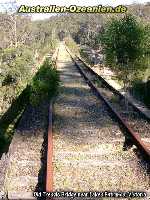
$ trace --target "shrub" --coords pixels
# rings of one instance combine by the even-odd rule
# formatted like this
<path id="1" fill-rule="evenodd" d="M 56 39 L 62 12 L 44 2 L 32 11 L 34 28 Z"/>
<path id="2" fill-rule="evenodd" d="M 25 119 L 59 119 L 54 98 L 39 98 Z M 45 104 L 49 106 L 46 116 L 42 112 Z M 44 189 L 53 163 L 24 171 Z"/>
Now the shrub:
<path id="1" fill-rule="evenodd" d="M 134 92 L 133 96 L 134 95 L 136 97 L 138 98 L 136 99 L 142 100 L 149 109 L 150 107 L 150 97 L 149 99 L 150 95 L 150 80 L 145 83 L 140 81 L 138 81 L 134 83 L 134 88 L 133 86 L 132 92 Z"/>
<path id="2" fill-rule="evenodd" d="M 137 19 L 131 15 L 126 15 L 122 18 L 116 18 L 111 20 L 106 26 L 104 33 L 99 38 L 103 46 L 106 57 L 106 64 L 112 68 L 116 73 L 119 79 L 123 81 L 125 90 L 129 87 L 130 87 L 133 82 L 141 76 L 146 69 L 147 67 L 147 63 L 145 54 L 149 51 L 148 50 L 147 43 L 150 38 L 148 35 L 149 34 L 148 29 L 144 25 L 137 21 Z"/>
<path id="3" fill-rule="evenodd" d="M 105 61 L 108 61 L 108 64 L 127 64 L 132 62 L 132 63 L 142 55 L 143 55 L 143 49 L 144 35 L 145 33 L 144 28 L 134 17 L 130 15 L 127 15 L 122 18 L 118 19 L 112 19 L 112 21 L 107 24 L 105 33 L 103 34 L 103 38 L 102 38 L 107 60 Z"/>
<path id="4" fill-rule="evenodd" d="M 36 105 L 41 101 L 45 99 L 50 99 L 57 93 L 59 84 L 59 75 L 57 71 L 53 65 L 53 64 L 50 60 L 46 59 L 44 63 L 39 70 L 36 75 L 33 79 L 31 84 L 30 93 L 30 100 L 31 104 Z"/>

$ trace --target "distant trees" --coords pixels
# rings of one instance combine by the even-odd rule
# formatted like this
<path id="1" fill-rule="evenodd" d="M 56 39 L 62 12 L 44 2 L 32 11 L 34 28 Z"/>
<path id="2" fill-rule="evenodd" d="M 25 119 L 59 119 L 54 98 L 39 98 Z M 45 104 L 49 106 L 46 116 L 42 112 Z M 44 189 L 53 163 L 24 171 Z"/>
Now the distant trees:
<path id="1" fill-rule="evenodd" d="M 128 16 L 119 19 L 120 16 L 112 21 L 106 26 L 105 25 L 109 18 L 110 14 L 101 15 L 97 14 L 86 14 L 88 13 L 80 14 L 61 14 L 53 16 L 49 19 L 36 21 L 32 21 L 30 17 L 17 15 L 13 13 L 9 14 L 5 13 L 5 14 L 0 13 L 0 29 L 1 27 L 0 36 L 0 85 L 3 85 L 3 89 L 9 85 L 15 86 L 17 80 L 21 78 L 20 73 L 23 81 L 28 64 L 31 66 L 33 62 L 37 60 L 56 45 L 56 37 L 58 40 L 60 31 L 65 32 L 65 37 L 73 37 L 78 44 L 86 44 L 92 48 L 96 48 L 102 45 L 105 50 L 107 62 L 110 66 L 115 66 L 115 70 L 118 71 L 118 75 L 123 76 L 125 81 L 131 79 L 130 76 L 134 74 L 129 72 L 135 67 L 136 69 L 145 68 L 146 64 L 146 60 L 149 56 L 150 42 L 146 42 L 150 39 L 149 35 L 150 31 L 149 26 L 144 27 L 135 20 L 132 16 Z M 145 6 L 139 6 L 142 10 L 144 20 L 147 19 L 147 14 L 149 10 L 149 5 Z M 74 48 L 74 42 L 69 39 L 68 42 Z M 138 69 L 133 71 L 137 73 Z M 134 10 L 131 12 L 135 14 Z M 20 49 L 23 48 L 24 52 Z"/>
<path id="2" fill-rule="evenodd" d="M 37 69 L 37 63 L 45 54 L 50 52 L 55 47 L 56 41 L 54 36 L 52 39 L 52 33 L 53 29 L 52 22 L 48 20 L 43 21 L 39 21 L 33 22 L 29 16 L 21 16 L 14 14 L 0 13 L 0 103 L 0 116 L 8 108 L 13 101 L 20 93 L 24 89 L 31 78 Z"/>
<path id="3" fill-rule="evenodd" d="M 63 42 L 63 40 L 65 36 L 65 33 L 62 29 L 58 34 L 58 36 L 61 42 L 62 40 Z"/>
<path id="4" fill-rule="evenodd" d="M 72 35 L 74 39 L 78 44 L 85 45 L 85 44 L 91 47 L 96 47 L 96 42 L 97 44 L 96 37 L 99 32 L 101 32 L 101 30 L 103 26 L 103 21 L 102 23 L 103 16 L 96 16 L 92 15 L 92 16 L 87 15 L 86 17 L 87 17 L 86 21 L 83 21 L 83 23 L 81 18 L 81 21 L 78 27 L 78 31 L 72 34 Z"/>
<path id="5" fill-rule="evenodd" d="M 17 44 L 16 41 L 17 40 L 16 35 L 16 22 L 14 18 L 10 14 L 10 16 L 6 14 L 0 14 L 0 26 L 1 32 L 0 36 L 1 40 L 0 43 L 0 47 L 3 48 L 7 46 L 12 46 L 13 44 L 15 45 Z"/>

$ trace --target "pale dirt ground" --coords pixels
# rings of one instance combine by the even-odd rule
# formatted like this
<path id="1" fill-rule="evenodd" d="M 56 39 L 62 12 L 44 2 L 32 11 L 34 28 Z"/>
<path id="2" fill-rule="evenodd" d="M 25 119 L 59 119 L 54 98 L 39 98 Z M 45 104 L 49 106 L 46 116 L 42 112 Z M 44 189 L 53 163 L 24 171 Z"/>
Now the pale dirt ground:
<path id="1" fill-rule="evenodd" d="M 114 191 L 148 191 L 150 186 L 150 181 L 135 154 L 132 149 L 125 151 L 122 150 L 124 139 L 123 134 L 118 125 L 109 115 L 109 113 L 103 103 L 98 100 L 92 93 L 90 89 L 78 72 L 67 52 L 62 44 L 60 46 L 58 61 L 58 71 L 59 69 L 62 83 L 61 91 L 55 102 L 54 109 L 53 139 L 54 145 L 54 154 L 53 158 L 54 170 L 54 190 L 61 191 L 75 191 L 79 192 L 84 191 L 103 191 L 107 190 Z"/>

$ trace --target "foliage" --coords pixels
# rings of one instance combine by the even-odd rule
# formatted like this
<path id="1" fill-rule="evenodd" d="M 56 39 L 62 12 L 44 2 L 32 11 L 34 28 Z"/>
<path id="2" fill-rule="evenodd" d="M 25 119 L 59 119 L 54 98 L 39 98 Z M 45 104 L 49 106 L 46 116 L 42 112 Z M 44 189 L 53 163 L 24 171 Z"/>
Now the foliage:
<path id="1" fill-rule="evenodd" d="M 6 111 L 11 104 L 13 100 L 14 99 L 15 99 L 26 86 L 30 81 L 34 74 L 37 70 L 37 65 L 33 65 L 38 62 L 39 62 L 40 58 L 50 51 L 55 47 L 56 43 L 56 41 L 52 42 L 50 42 L 45 45 L 43 44 L 38 46 L 38 49 L 36 45 L 32 50 L 32 47 L 23 45 L 19 46 L 16 48 L 14 47 L 8 48 L 1 50 L 0 55 L 0 107 L 0 114 L 1 114 Z M 37 49 L 36 51 L 33 49 Z"/>
<path id="2" fill-rule="evenodd" d="M 39 49 L 39 54 L 43 56 L 51 50 L 53 50 L 56 46 L 58 42 L 57 38 L 56 40 L 55 38 L 52 42 L 51 40 L 41 45 Z"/>
<path id="3" fill-rule="evenodd" d="M 37 69 L 34 65 L 46 53 L 54 49 L 57 41 L 59 31 L 65 30 L 66 40 L 66 44 L 76 53 L 78 53 L 78 47 L 71 37 L 80 44 L 83 43 L 90 45 L 90 47 L 95 48 L 97 43 L 101 42 L 104 35 L 106 36 L 107 31 L 103 34 L 105 28 L 103 28 L 109 18 L 109 14 L 102 15 L 96 14 L 65 14 L 52 16 L 51 18 L 40 21 L 32 21 L 29 16 L 22 16 L 14 14 L 0 13 L 0 24 L 1 28 L 0 37 L 0 108 L 0 114 L 2 114 L 11 106 L 13 101 L 15 101 L 22 92 L 29 82 Z M 147 64 L 149 59 L 150 43 L 150 26 L 146 24 L 144 31 L 146 33 L 138 32 L 135 35 L 130 32 L 132 26 L 130 28 L 125 24 L 125 20 L 121 19 L 117 16 L 119 21 L 122 25 L 122 29 L 118 30 L 127 33 L 121 37 L 117 32 L 115 36 L 117 41 L 124 47 L 115 52 L 111 48 L 107 50 L 107 60 L 109 64 L 114 63 L 115 69 L 120 77 L 123 76 L 125 81 L 130 79 L 133 74 L 132 72 L 136 73 L 136 78 L 134 75 L 132 78 L 141 81 L 143 76 L 145 67 Z M 49 84 L 52 92 L 53 93 L 58 85 L 58 75 L 50 62 L 47 67 L 41 66 L 40 70 L 34 78 L 31 85 L 30 90 L 31 94 L 30 99 L 31 103 L 37 103 L 41 100 L 50 95 L 47 85 Z M 149 15 L 150 5 L 139 5 L 134 4 L 128 8 L 128 11 L 141 18 L 144 23 L 149 20 Z M 143 31 L 143 26 L 139 25 L 137 21 L 131 17 L 131 20 L 128 20 L 128 25 L 136 25 L 137 30 Z M 134 44 L 132 50 L 128 51 L 127 50 L 132 44 L 131 40 L 124 41 L 128 38 L 128 34 L 133 38 Z M 108 34 L 107 40 L 114 37 L 112 32 L 112 37 Z M 138 36 L 137 45 L 134 36 Z M 126 63 L 126 59 L 129 64 L 128 66 Z M 104 48 L 106 46 L 103 40 Z M 115 25 L 119 25 L 117 21 Z M 140 49 L 135 49 L 136 46 Z M 117 33 L 119 38 L 117 40 Z M 144 37 L 141 42 L 139 41 Z M 118 63 L 120 63 L 126 64 L 124 65 Z M 45 93 L 41 92 L 45 90 Z M 125 27 L 123 27 L 124 23 Z"/>
<path id="4" fill-rule="evenodd" d="M 41 101 L 48 98 L 49 99 L 51 98 L 57 93 L 59 84 L 59 75 L 57 71 L 53 65 L 53 63 L 49 60 L 47 58 L 36 75 L 33 79 L 31 84 L 30 95 L 30 100 L 31 104 L 35 105 L 39 103 Z"/>
<path id="5" fill-rule="evenodd" d="M 1 55 L 1 62 L 0 69 L 1 73 L 0 74 L 0 101 L 1 99 L 0 107 L 0 114 L 1 114 L 7 110 L 11 104 L 14 99 L 21 93 L 26 86 L 28 82 L 31 78 L 33 74 L 32 70 L 32 66 L 35 62 L 33 53 L 30 49 L 26 47 L 22 48 L 18 48 L 12 48 L 4 49 Z"/>
<path id="6" fill-rule="evenodd" d="M 137 59 L 143 54 L 142 44 L 144 37 L 144 30 L 141 24 L 137 22 L 137 21 L 134 17 L 130 15 L 127 15 L 122 18 L 118 19 L 112 19 L 112 21 L 107 24 L 104 35 L 103 33 L 102 42 L 105 50 L 107 63 L 111 65 L 118 64 L 122 64 L 122 65 L 130 63 L 132 63 Z"/>
<path id="7" fill-rule="evenodd" d="M 150 97 L 149 99 L 150 95 L 150 81 L 149 79 L 146 83 L 144 82 L 139 81 L 135 82 L 133 87 L 132 91 L 131 91 L 134 96 L 138 99 L 144 102 L 147 107 L 150 108 Z"/>
<path id="8" fill-rule="evenodd" d="M 32 22 L 30 17 L 26 16 L 19 16 L 15 14 L 0 14 L 0 25 L 2 29 L 0 36 L 0 116 L 7 116 L 7 120 L 11 115 L 11 119 L 16 119 L 16 114 L 17 116 L 21 112 L 25 105 L 21 106 L 20 102 L 17 103 L 15 107 L 13 105 L 23 92 L 31 80 L 38 68 L 38 64 L 41 59 L 47 53 L 48 53 L 54 49 L 56 45 L 56 38 L 52 36 L 52 31 L 53 27 L 51 25 L 52 23 L 48 20 Z M 10 131 L 7 132 L 8 128 L 7 129 L 3 127 L 3 129 L 0 135 L 1 144 L 0 145 L 9 143 L 10 136 L 9 138 Z M 33 88 L 34 91 L 34 87 L 30 87 L 29 97 L 31 94 L 30 101 L 34 95 L 30 93 Z M 23 98 L 22 103 L 28 104 L 28 99 Z M 3 126 L 7 126 L 10 120 L 3 122 Z M 54 80 L 53 76 L 55 76 L 54 72 L 51 72 L 52 80 Z M 46 87 L 40 84 L 39 94 L 40 89 Z M 14 110 L 9 110 L 12 106 Z M 55 82 L 54 84 L 51 88 L 55 87 Z M 45 82 L 43 80 L 42 84 Z M 41 92 L 42 96 L 44 94 Z M 6 114 L 10 114 L 9 116 Z"/>
<path id="9" fill-rule="evenodd" d="M 4 152 L 9 144 L 12 138 L 13 134 L 14 126 L 22 112 L 29 103 L 30 103 L 34 106 L 36 106 L 42 101 L 46 99 L 49 100 L 55 95 L 56 95 L 58 91 L 59 81 L 59 75 L 55 67 L 51 61 L 47 59 L 40 68 L 39 70 L 33 78 L 29 85 L 23 90 L 17 98 L 13 100 L 10 107 L 9 108 L 0 119 L 0 153 Z M 6 88 L 9 89 L 10 87 Z M 10 90 L 9 93 L 10 95 Z M 12 93 L 11 96 L 13 95 Z M 15 95 L 14 98 L 16 97 Z"/>
<path id="10" fill-rule="evenodd" d="M 150 24 L 146 24 L 145 27 L 145 31 L 143 44 L 144 50 L 145 51 L 144 54 L 149 55 L 150 55 Z"/>
<path id="11" fill-rule="evenodd" d="M 105 32 L 98 38 L 101 43 L 102 47 L 103 46 L 106 57 L 106 64 L 110 66 L 115 71 L 117 75 L 120 80 L 123 80 L 125 89 L 131 85 L 131 83 L 135 81 L 135 79 L 139 79 L 142 74 L 143 76 L 143 74 L 147 67 L 147 63 L 145 55 L 146 52 L 148 52 L 147 44 L 148 36 L 148 31 L 145 30 L 147 29 L 144 25 L 137 21 L 137 19 L 131 15 L 126 15 L 122 18 L 114 18 L 106 25 Z"/>

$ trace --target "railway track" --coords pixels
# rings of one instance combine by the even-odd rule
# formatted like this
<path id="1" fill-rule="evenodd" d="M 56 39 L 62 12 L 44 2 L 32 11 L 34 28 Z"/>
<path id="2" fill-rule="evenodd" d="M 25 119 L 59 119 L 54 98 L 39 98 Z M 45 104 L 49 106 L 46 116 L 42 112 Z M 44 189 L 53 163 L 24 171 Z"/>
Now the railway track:
<path id="1" fill-rule="evenodd" d="M 97 96 L 104 101 L 114 115 L 125 129 L 128 134 L 127 143 L 125 144 L 130 146 L 134 143 L 144 154 L 145 158 L 149 161 L 150 161 L 150 140 L 149 136 L 150 132 L 150 119 L 143 113 L 134 105 L 123 96 L 120 92 L 116 90 L 105 81 L 102 77 L 97 74 L 89 67 L 85 64 L 83 60 L 76 56 L 75 58 L 72 56 L 68 49 L 67 50 L 73 60 L 79 71 L 88 83 Z"/>
<path id="2" fill-rule="evenodd" d="M 149 123 L 147 126 L 148 130 L 146 133 L 144 128 L 142 127 L 140 134 L 134 131 L 138 130 L 139 121 L 135 120 L 143 120 L 144 126 L 148 120 L 147 118 L 129 103 L 128 110 L 124 109 L 125 102 L 124 97 L 110 87 L 106 85 L 104 80 L 100 82 L 101 78 L 85 66 L 84 62 L 78 58 L 74 58 L 68 49 L 65 46 L 67 53 L 77 67 L 79 72 L 84 78 L 90 87 L 91 89 L 87 88 L 87 87 L 74 68 L 68 68 L 68 64 L 72 61 L 63 62 L 59 57 L 60 49 L 57 55 L 58 61 L 57 59 L 58 68 L 62 68 L 61 80 L 65 83 L 63 88 L 65 88 L 56 101 L 54 105 L 54 118 L 52 115 L 52 105 L 50 106 L 49 119 L 48 142 L 47 165 L 47 170 L 46 191 L 50 192 L 56 190 L 66 190 L 77 189 L 73 180 L 71 182 L 71 177 L 75 178 L 81 188 L 80 182 L 77 178 L 79 174 L 83 176 L 85 182 L 85 173 L 88 176 L 92 176 L 87 168 L 88 164 L 90 169 L 94 165 L 96 169 L 94 176 L 98 176 L 101 171 L 108 172 L 108 178 L 111 170 L 106 170 L 109 164 L 115 166 L 122 165 L 123 161 L 126 170 L 132 174 L 132 170 L 136 170 L 138 161 L 133 152 L 132 151 L 125 153 L 129 156 L 126 157 L 120 148 L 124 143 L 124 147 L 128 146 L 132 144 L 136 145 L 140 150 L 148 163 L 150 159 L 150 150 L 148 146 L 141 137 L 143 130 L 147 138 L 149 131 Z M 107 118 L 109 111 L 111 111 L 111 115 L 119 122 L 125 131 L 126 142 L 123 141 L 124 136 L 121 136 L 119 129 L 111 122 Z M 109 130 L 99 133 L 102 128 L 103 120 L 107 121 Z M 95 100 L 90 91 L 92 89 L 100 101 Z M 93 184 L 91 178 L 83 185 L 88 188 L 87 183 Z M 125 173 L 121 166 L 122 172 L 116 171 L 114 172 L 120 176 L 120 173 Z M 82 89 L 78 89 L 78 85 L 80 82 L 84 85 L 81 86 Z M 104 156 L 102 152 L 104 151 L 108 152 L 110 150 L 109 154 Z M 81 113 L 85 117 L 79 120 L 79 119 Z M 110 135 L 108 136 L 103 133 L 108 131 Z M 117 160 L 114 160 L 114 154 L 116 154 Z M 102 143 L 107 143 L 107 148 Z M 132 119 L 134 123 L 129 123 Z M 118 189 L 123 189 L 121 185 Z M 137 122 L 135 128 L 134 126 L 135 122 Z M 110 129 L 112 125 L 114 130 Z M 94 145 L 95 145 L 97 153 L 95 151 Z M 85 167 L 84 172 L 81 169 Z M 101 180 L 103 189 L 103 180 Z M 109 108 L 108 113 L 105 111 Z M 96 107 L 100 107 L 98 111 Z M 94 117 L 94 121 L 90 118 Z M 72 126 L 74 130 L 70 130 Z M 76 176 L 72 177 L 72 173 Z M 89 127 L 84 128 L 89 124 Z M 118 157 L 119 153 L 122 156 Z M 69 90 L 71 86 L 72 91 Z M 129 168 L 130 165 L 134 167 Z M 76 97 L 70 97 L 71 95 Z M 70 100 L 69 98 L 74 98 Z M 88 147 L 89 153 L 87 150 Z M 76 169 L 77 175 L 75 172 Z"/>
<path id="3" fill-rule="evenodd" d="M 137 107 L 134 103 L 133 105 L 132 101 L 127 98 L 121 93 L 108 83 L 103 77 L 99 75 L 87 64 L 86 64 L 84 60 L 78 56 L 76 56 L 78 60 L 82 63 L 83 63 L 84 66 L 88 68 L 91 73 L 92 74 L 107 88 L 111 91 L 117 96 L 118 96 L 121 101 L 121 99 L 125 100 L 126 99 L 128 105 L 130 106 L 136 111 L 144 118 L 149 122 L 150 122 L 150 118 L 149 115 L 148 115 L 140 110 L 139 107 Z"/>

